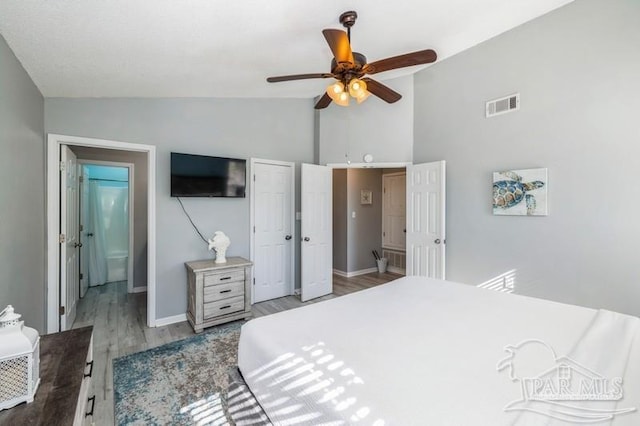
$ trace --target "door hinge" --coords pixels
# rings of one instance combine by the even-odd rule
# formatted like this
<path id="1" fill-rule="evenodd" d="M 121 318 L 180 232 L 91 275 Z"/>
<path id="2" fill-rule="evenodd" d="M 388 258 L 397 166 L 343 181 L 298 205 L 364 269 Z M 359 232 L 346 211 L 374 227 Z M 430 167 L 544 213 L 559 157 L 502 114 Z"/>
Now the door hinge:
<path id="1" fill-rule="evenodd" d="M 256 176 L 254 173 L 253 178 L 254 183 L 256 180 Z"/>
<path id="2" fill-rule="evenodd" d="M 83 278 L 83 273 L 80 273 L 79 275 L 79 279 L 82 280 Z"/>
<path id="3" fill-rule="evenodd" d="M 383 237 L 387 235 L 385 234 L 387 233 L 383 232 Z"/>
<path id="4" fill-rule="evenodd" d="M 65 171 L 66 167 L 65 163 L 64 161 L 60 161 L 59 166 L 60 171 Z"/>
<path id="5" fill-rule="evenodd" d="M 255 285 L 255 276 L 253 279 L 253 285 Z"/>
<path id="6" fill-rule="evenodd" d="M 65 308 L 64 306 L 60 306 L 59 309 L 59 315 L 65 315 Z"/>
<path id="7" fill-rule="evenodd" d="M 383 188 L 383 193 L 386 193 L 386 188 Z"/>
<path id="8" fill-rule="evenodd" d="M 84 229 L 84 227 L 81 223 L 79 226 L 79 230 L 81 233 Z"/>
<path id="9" fill-rule="evenodd" d="M 65 234 L 59 234 L 59 243 L 61 244 L 65 242 L 66 238 Z"/>
<path id="10" fill-rule="evenodd" d="M 81 174 L 79 177 L 79 182 L 82 183 L 84 182 L 84 178 Z"/>
<path id="11" fill-rule="evenodd" d="M 257 232 L 256 231 L 256 227 L 254 225 L 253 227 L 253 233 Z"/>

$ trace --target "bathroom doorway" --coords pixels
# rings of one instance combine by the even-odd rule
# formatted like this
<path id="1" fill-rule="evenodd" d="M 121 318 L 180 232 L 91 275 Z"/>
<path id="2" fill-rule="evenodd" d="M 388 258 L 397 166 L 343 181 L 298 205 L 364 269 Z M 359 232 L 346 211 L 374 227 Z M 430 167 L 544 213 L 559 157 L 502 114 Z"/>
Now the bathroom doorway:
<path id="1" fill-rule="evenodd" d="M 126 282 L 127 293 L 134 293 L 133 262 L 133 248 L 134 164 L 102 161 L 79 160 L 80 183 L 79 200 L 80 271 L 79 290 L 82 299 L 90 287 L 102 286 L 106 284 Z"/>

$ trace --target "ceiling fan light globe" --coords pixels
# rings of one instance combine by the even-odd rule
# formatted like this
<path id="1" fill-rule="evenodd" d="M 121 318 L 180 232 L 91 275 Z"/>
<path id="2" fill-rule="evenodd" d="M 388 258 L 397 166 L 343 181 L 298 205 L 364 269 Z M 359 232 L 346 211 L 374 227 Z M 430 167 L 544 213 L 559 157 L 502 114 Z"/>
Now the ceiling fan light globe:
<path id="1" fill-rule="evenodd" d="M 344 106 L 346 106 L 345 107 L 349 105 L 349 94 L 346 92 L 342 92 L 342 93 L 338 95 L 336 99 L 334 101 L 337 105 Z"/>
<path id="2" fill-rule="evenodd" d="M 371 93 L 365 90 L 357 97 L 356 98 L 358 104 L 359 104 L 363 102 L 369 97 Z"/>
<path id="3" fill-rule="evenodd" d="M 366 92 L 366 83 L 362 80 L 355 78 L 355 79 L 350 80 L 348 89 L 351 96 L 357 99 L 361 96 Z"/>
<path id="4" fill-rule="evenodd" d="M 342 82 L 337 82 L 335 83 L 330 85 L 327 89 L 327 93 L 335 103 L 337 100 L 342 93 L 344 93 L 344 86 Z"/>

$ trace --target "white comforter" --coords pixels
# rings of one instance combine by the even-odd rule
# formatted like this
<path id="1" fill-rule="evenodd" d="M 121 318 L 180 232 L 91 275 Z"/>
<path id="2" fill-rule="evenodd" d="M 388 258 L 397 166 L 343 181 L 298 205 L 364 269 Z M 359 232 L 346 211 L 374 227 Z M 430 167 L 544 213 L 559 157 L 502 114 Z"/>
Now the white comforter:
<path id="1" fill-rule="evenodd" d="M 594 424 L 639 425 L 640 414 L 632 408 L 640 408 L 640 335 L 637 318 L 537 299 L 500 293 L 455 283 L 416 277 L 407 277 L 372 289 L 250 321 L 242 327 L 237 362 L 245 380 L 271 420 L 276 424 L 469 425 L 536 424 L 570 424 L 565 421 L 590 420 Z M 580 375 L 594 374 L 613 383 L 607 375 L 624 377 L 620 390 L 621 401 L 574 401 L 566 407 L 553 400 L 553 389 L 547 389 L 549 400 L 535 400 L 523 384 L 538 383 L 535 395 L 545 394 L 541 384 L 528 379 L 545 379 L 561 366 L 564 379 L 578 380 Z M 615 394 L 618 389 L 614 386 L 599 393 Z M 578 394 L 571 384 L 564 392 Z"/>

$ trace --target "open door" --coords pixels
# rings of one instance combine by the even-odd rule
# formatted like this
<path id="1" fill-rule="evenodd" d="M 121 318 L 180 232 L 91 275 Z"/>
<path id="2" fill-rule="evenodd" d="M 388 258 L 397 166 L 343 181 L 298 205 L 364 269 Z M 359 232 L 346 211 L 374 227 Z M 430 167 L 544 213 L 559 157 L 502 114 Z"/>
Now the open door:
<path id="1" fill-rule="evenodd" d="M 301 240 L 301 301 L 306 301 L 332 293 L 333 289 L 332 282 L 332 170 L 325 166 L 302 164 L 301 173 Z"/>
<path id="2" fill-rule="evenodd" d="M 89 267 L 89 246 L 88 239 L 91 235 L 89 233 L 89 176 L 87 168 L 82 165 L 78 165 L 79 175 L 79 185 L 80 189 L 79 193 L 80 213 L 79 238 L 80 238 L 79 255 L 79 262 L 80 268 L 79 272 L 80 290 L 80 298 L 84 297 L 88 289 Z"/>
<path id="3" fill-rule="evenodd" d="M 407 167 L 406 181 L 407 193 L 406 211 L 407 215 L 406 222 L 407 229 L 406 244 L 407 264 L 406 275 L 412 275 L 423 276 L 445 280 L 445 160 L 437 162 L 412 165 Z"/>
<path id="4" fill-rule="evenodd" d="M 60 177 L 61 181 L 60 206 L 61 217 L 60 226 L 60 302 L 60 332 L 70 329 L 75 319 L 76 313 L 76 304 L 79 297 L 79 264 L 78 253 L 80 245 L 79 238 L 78 172 L 76 155 L 66 146 L 62 144 L 61 149 Z"/>

